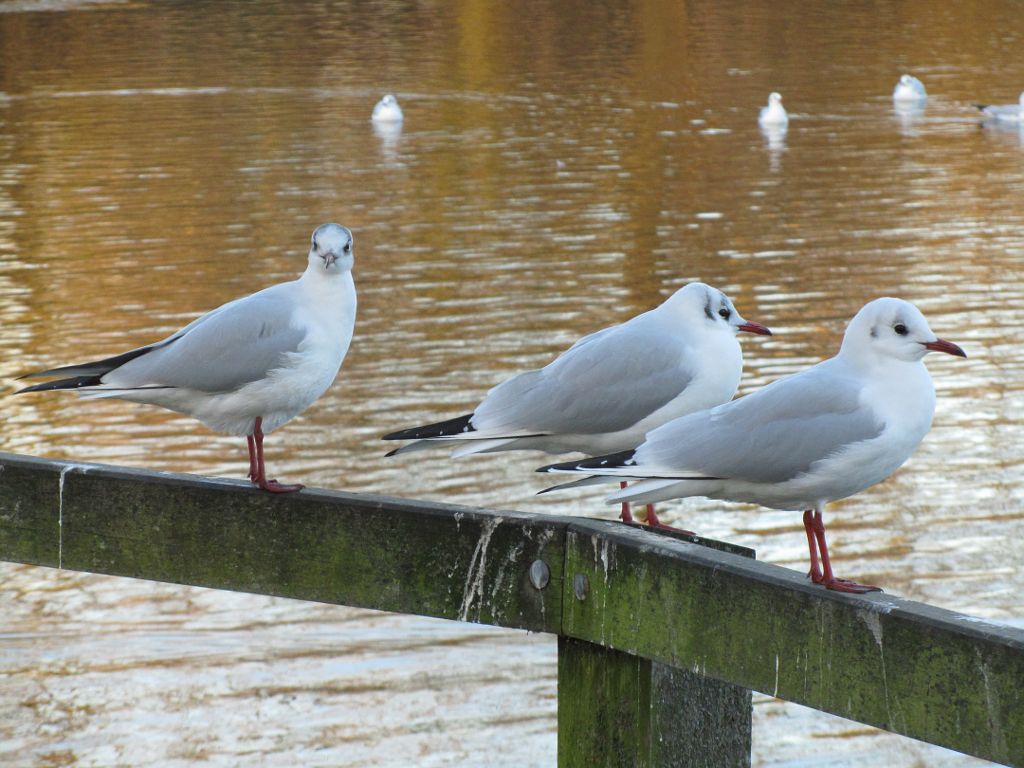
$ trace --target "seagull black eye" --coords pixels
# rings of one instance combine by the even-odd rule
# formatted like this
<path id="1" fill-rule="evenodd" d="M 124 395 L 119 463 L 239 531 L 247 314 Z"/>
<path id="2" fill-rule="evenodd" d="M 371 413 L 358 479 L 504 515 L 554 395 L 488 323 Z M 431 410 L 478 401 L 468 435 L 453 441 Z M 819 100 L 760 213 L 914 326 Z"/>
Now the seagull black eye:
<path id="1" fill-rule="evenodd" d="M 732 314 L 728 308 L 722 307 L 718 313 L 722 318 L 728 320 Z"/>
<path id="2" fill-rule="evenodd" d="M 908 335 L 908 329 L 903 323 L 899 323 L 894 326 L 894 330 L 896 334 L 903 336 Z"/>
<path id="3" fill-rule="evenodd" d="M 346 243 L 344 247 L 344 252 L 346 253 L 350 252 L 351 248 L 351 244 L 350 243 Z"/>
<path id="4" fill-rule="evenodd" d="M 312 241 L 312 246 L 313 250 L 318 250 L 318 246 L 316 241 L 314 238 Z"/>

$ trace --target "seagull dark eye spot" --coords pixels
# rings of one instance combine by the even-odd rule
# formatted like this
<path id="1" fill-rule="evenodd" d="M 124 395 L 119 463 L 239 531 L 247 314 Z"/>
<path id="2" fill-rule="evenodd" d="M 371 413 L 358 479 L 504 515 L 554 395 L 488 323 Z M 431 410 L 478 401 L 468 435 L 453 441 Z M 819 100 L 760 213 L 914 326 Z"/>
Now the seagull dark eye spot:
<path id="1" fill-rule="evenodd" d="M 728 320 L 731 315 L 729 308 L 721 307 L 718 313 L 723 319 Z"/>
<path id="2" fill-rule="evenodd" d="M 344 246 L 344 251 L 345 253 L 349 253 L 351 249 L 351 245 L 352 244 L 348 243 Z"/>
<path id="3" fill-rule="evenodd" d="M 896 334 L 903 336 L 908 335 L 908 330 L 905 324 L 899 323 L 894 326 L 894 330 Z"/>

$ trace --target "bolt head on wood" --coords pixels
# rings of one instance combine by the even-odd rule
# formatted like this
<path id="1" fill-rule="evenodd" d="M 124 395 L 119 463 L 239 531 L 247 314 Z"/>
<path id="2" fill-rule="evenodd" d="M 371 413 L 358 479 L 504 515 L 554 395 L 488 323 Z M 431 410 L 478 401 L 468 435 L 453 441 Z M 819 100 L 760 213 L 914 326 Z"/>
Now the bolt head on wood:
<path id="1" fill-rule="evenodd" d="M 543 561 L 538 559 L 531 564 L 529 571 L 529 576 L 531 584 L 538 590 L 543 590 L 549 582 L 550 578 L 550 570 L 547 564 Z"/>
<path id="2" fill-rule="evenodd" d="M 574 578 L 573 587 L 576 598 L 582 601 L 586 599 L 589 591 L 589 583 L 586 574 L 576 574 Z"/>

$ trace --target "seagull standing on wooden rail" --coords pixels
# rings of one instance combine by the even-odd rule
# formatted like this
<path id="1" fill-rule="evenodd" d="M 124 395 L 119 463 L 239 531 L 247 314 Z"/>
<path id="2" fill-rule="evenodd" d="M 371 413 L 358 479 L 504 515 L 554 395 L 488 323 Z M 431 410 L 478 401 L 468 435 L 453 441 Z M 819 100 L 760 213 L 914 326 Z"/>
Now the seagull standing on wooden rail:
<path id="1" fill-rule="evenodd" d="M 357 298 L 353 280 L 353 238 L 349 229 L 327 222 L 314 231 L 306 271 L 296 280 L 276 285 L 216 308 L 164 340 L 106 359 L 31 373 L 21 378 L 62 377 L 58 380 L 26 387 L 18 393 L 70 389 L 85 398 L 114 398 L 155 405 L 194 417 L 213 430 L 247 438 L 251 480 L 262 490 L 281 494 L 300 490 L 302 485 L 285 485 L 266 477 L 263 454 L 263 437 L 305 410 L 323 394 L 335 378 L 352 339 Z"/>
<path id="2" fill-rule="evenodd" d="M 915 305 L 896 298 L 880 298 L 865 305 L 849 323 L 838 355 L 729 403 L 679 418 L 649 433 L 637 449 L 575 462 L 548 465 L 537 471 L 584 473 L 592 477 L 546 490 L 585 484 L 592 479 L 640 481 L 608 498 L 608 502 L 651 502 L 691 496 L 759 504 L 781 510 L 805 510 L 803 518 L 810 554 L 810 580 L 837 591 L 862 593 L 879 589 L 834 577 L 826 544 L 823 511 L 825 503 L 852 495 L 887 478 L 908 459 L 930 428 L 935 406 L 934 386 L 922 359 L 930 350 L 966 357 L 960 346 L 936 337 Z"/>
<path id="3" fill-rule="evenodd" d="M 740 331 L 771 335 L 765 326 L 744 320 L 726 294 L 704 283 L 692 283 L 679 289 L 659 306 L 627 321 L 586 336 L 542 369 L 521 373 L 493 388 L 472 413 L 453 419 L 384 435 L 383 440 L 416 440 L 391 452 L 389 456 L 438 445 L 453 447 L 452 457 L 482 452 L 531 449 L 554 453 L 577 451 L 591 454 L 637 447 L 648 431 L 678 416 L 725 402 L 735 395 L 742 369 L 742 352 L 735 335 Z M 648 523 L 660 525 L 652 507 L 648 507 Z M 627 504 L 622 505 L 622 520 L 633 521 Z"/>

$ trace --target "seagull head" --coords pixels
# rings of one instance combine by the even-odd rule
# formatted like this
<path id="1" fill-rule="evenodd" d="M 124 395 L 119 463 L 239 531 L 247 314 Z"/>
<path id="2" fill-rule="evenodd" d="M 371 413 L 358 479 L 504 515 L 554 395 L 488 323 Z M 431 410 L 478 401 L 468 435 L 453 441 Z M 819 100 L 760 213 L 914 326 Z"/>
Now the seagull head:
<path id="1" fill-rule="evenodd" d="M 396 98 L 393 94 L 385 94 L 375 106 L 371 116 L 371 120 L 377 123 L 384 123 L 401 122 L 403 119 L 403 114 Z"/>
<path id="2" fill-rule="evenodd" d="M 317 227 L 312 236 L 309 257 L 310 265 L 320 269 L 329 274 L 351 271 L 353 265 L 353 235 L 346 227 L 333 223 L 327 223 Z"/>
<path id="3" fill-rule="evenodd" d="M 782 97 L 780 93 L 776 92 L 772 92 L 769 96 L 769 104 L 776 104 L 781 106 L 782 101 Z"/>
<path id="4" fill-rule="evenodd" d="M 677 302 L 686 307 L 690 315 L 700 317 L 714 329 L 727 331 L 733 334 L 743 331 L 763 335 L 772 335 L 770 330 L 765 326 L 755 322 L 745 320 L 736 309 L 731 299 L 722 291 L 703 283 L 695 282 L 687 285 L 677 291 L 670 301 Z"/>
<path id="5" fill-rule="evenodd" d="M 854 357 L 872 356 L 876 359 L 894 359 L 912 362 L 920 361 L 929 351 L 937 351 L 966 358 L 965 353 L 958 345 L 937 337 L 931 330 L 926 319 L 916 306 L 909 302 L 898 298 L 884 297 L 868 303 L 857 313 L 848 326 L 842 343 L 841 354 Z"/>

